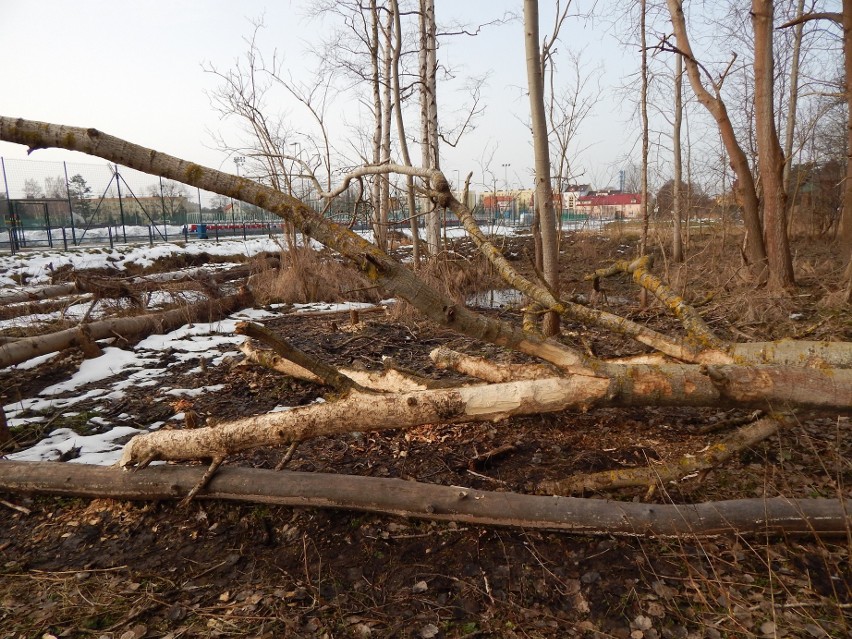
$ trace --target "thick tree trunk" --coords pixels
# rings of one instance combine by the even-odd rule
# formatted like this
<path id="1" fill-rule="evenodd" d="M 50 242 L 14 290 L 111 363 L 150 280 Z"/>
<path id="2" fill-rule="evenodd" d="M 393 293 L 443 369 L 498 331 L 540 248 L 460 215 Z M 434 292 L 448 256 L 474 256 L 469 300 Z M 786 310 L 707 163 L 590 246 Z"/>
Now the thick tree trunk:
<path id="1" fill-rule="evenodd" d="M 766 366 L 618 365 L 601 365 L 601 377 L 581 375 L 389 394 L 352 392 L 338 401 L 249 417 L 203 429 L 159 431 L 137 436 L 124 447 L 121 466 L 145 465 L 152 460 L 188 460 L 223 456 L 264 446 L 278 446 L 321 436 L 337 435 L 355 431 L 377 431 L 409 428 L 426 424 L 495 421 L 514 416 L 618 406 L 732 406 L 777 409 L 787 405 L 852 411 L 852 370 L 830 370 Z"/>
<path id="2" fill-rule="evenodd" d="M 755 107 L 756 137 L 758 149 L 758 163 L 762 187 L 764 236 L 769 268 L 769 287 L 776 290 L 792 287 L 795 283 L 787 232 L 786 214 L 787 200 L 783 178 L 784 160 L 775 124 L 774 97 L 773 23 L 774 9 L 774 0 L 753 0 L 751 13 L 755 40 L 754 45 Z"/>
<path id="3" fill-rule="evenodd" d="M 637 503 L 485 491 L 455 486 L 442 486 L 395 479 L 315 473 L 282 472 L 226 466 L 220 469 L 197 498 L 274 504 L 298 507 L 339 508 L 432 520 L 465 522 L 472 524 L 554 530 L 577 534 L 667 537 L 737 535 L 845 535 L 848 531 L 849 502 L 829 499 L 760 498 L 682 505 Z M 133 473 L 110 468 L 66 463 L 0 461 L 0 491 L 131 500 L 181 499 L 198 484 L 204 469 L 190 467 L 160 466 Z"/>
<path id="4" fill-rule="evenodd" d="M 666 0 L 672 21 L 678 49 L 684 60 L 690 84 L 697 98 L 716 121 L 733 169 L 737 177 L 737 189 L 739 202 L 742 207 L 745 226 L 748 235 L 747 248 L 748 257 L 752 268 L 761 281 L 765 281 L 768 275 L 767 257 L 759 211 L 759 202 L 756 188 L 747 158 L 738 142 L 725 105 L 717 90 L 715 97 L 706 89 L 702 81 L 700 68 L 692 52 L 683 11 L 682 0 Z"/>
<path id="5" fill-rule="evenodd" d="M 427 168 L 439 168 L 436 88 L 437 90 L 436 46 L 437 48 L 434 0 L 419 0 L 419 69 L 422 167 Z M 440 213 L 427 196 L 422 201 L 422 212 L 426 214 L 425 222 L 427 244 L 432 257 L 441 251 Z"/>
<path id="6" fill-rule="evenodd" d="M 535 164 L 535 205 L 538 211 L 541 236 L 541 268 L 545 280 L 555 296 L 559 296 L 558 238 L 551 179 L 547 120 L 544 105 L 544 92 L 542 62 L 539 46 L 539 16 L 537 0 L 524 0 L 524 11 L 525 46 Z M 559 316 L 557 312 L 552 311 L 545 314 L 542 331 L 545 336 L 552 336 L 559 333 Z"/>
<path id="7" fill-rule="evenodd" d="M 86 335 L 82 335 L 79 326 L 45 335 L 23 338 L 11 343 L 0 345 L 0 367 L 11 366 L 35 357 L 59 351 L 73 346 L 82 345 L 88 340 L 96 340 L 119 335 L 127 337 L 137 337 L 156 332 L 164 332 L 194 321 L 213 321 L 242 308 L 253 305 L 254 301 L 248 291 L 235 295 L 229 296 L 210 302 L 204 302 L 163 312 L 131 317 L 116 318 L 94 322 L 85 325 Z"/>
<path id="8" fill-rule="evenodd" d="M 402 46 L 402 28 L 398 0 L 391 0 L 391 10 L 394 16 L 392 62 L 392 74 L 393 92 L 395 104 L 395 118 L 398 142 L 402 159 L 405 165 L 412 166 L 402 111 L 402 94 L 400 84 L 400 61 Z M 418 216 L 416 214 L 416 199 L 414 181 L 413 176 L 406 176 L 406 199 L 412 237 L 412 259 L 415 270 L 419 268 L 421 257 L 419 226 Z"/>
<path id="9" fill-rule="evenodd" d="M 845 95 L 847 103 L 847 135 L 846 160 L 847 164 L 843 190 L 843 202 L 837 240 L 847 262 L 845 274 L 848 282 L 847 297 L 847 302 L 852 303 L 852 0 L 843 0 L 842 24 L 845 77 Z"/>
<path id="10" fill-rule="evenodd" d="M 683 177 L 682 166 L 681 133 L 683 113 L 682 90 L 683 66 L 683 58 L 679 54 L 676 58 L 674 90 L 673 154 L 674 183 L 673 188 L 673 208 L 672 212 L 673 222 L 672 261 L 678 263 L 683 262 L 683 244 L 681 223 L 683 218 L 682 213 L 683 204 L 682 197 L 682 185 Z"/>

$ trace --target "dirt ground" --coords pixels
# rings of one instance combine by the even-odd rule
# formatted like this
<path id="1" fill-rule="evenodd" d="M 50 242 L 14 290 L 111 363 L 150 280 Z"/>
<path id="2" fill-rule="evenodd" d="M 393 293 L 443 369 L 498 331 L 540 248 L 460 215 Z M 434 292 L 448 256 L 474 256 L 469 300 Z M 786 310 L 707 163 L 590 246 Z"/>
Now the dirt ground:
<path id="1" fill-rule="evenodd" d="M 808 539 L 727 536 L 710 540 L 688 537 L 670 540 L 584 536 L 403 519 L 356 512 L 229 504 L 198 500 L 189 505 L 0 495 L 0 637 L 307 637 L 316 638 L 419 637 L 612 637 L 617 638 L 852 637 L 852 538 Z M 361 433 L 313 440 L 300 445 L 287 469 L 400 478 L 480 489 L 531 492 L 539 481 L 592 471 L 643 465 L 703 449 L 716 436 L 697 433 L 707 424 L 745 416 L 741 411 L 647 408 L 552 414 L 481 424 L 419 427 L 405 432 Z M 852 497 L 852 429 L 848 414 L 799 412 L 793 426 L 706 476 L 660 487 L 650 500 L 662 503 L 686 503 L 742 497 Z M 708 280 L 707 262 L 737 250 L 731 239 L 726 247 L 711 242 L 684 268 L 658 262 L 657 271 L 702 305 L 702 314 L 725 339 L 780 337 L 852 340 L 848 308 L 831 305 L 833 263 L 826 243 L 814 242 L 799 256 L 800 287 L 794 297 L 776 300 L 739 282 L 735 269 Z M 401 312 L 391 316 L 363 314 L 360 324 L 350 327 L 348 315 L 309 317 L 293 314 L 266 323 L 300 348 L 336 365 L 381 368 L 383 356 L 392 356 L 398 365 L 437 379 L 450 374 L 433 368 L 427 353 L 438 344 L 503 361 L 522 361 L 520 356 L 446 332 Z M 222 420 L 314 401 L 325 389 L 256 367 L 235 365 L 207 368 L 204 384 L 224 384 L 224 389 L 195 399 L 195 411 Z M 575 233 L 564 242 L 565 287 L 589 294 L 582 274 L 633 252 L 633 238 L 626 235 L 587 236 Z M 6 401 L 11 390 L 28 397 L 77 368 L 81 355 L 72 353 L 30 371 L 0 373 Z M 629 282 L 607 282 L 607 302 L 614 311 L 663 330 L 676 330 L 660 308 L 639 309 Z M 606 357 L 642 352 L 636 344 L 569 322 L 563 339 L 596 355 Z M 162 418 L 163 406 L 138 395 L 115 404 L 113 411 L 153 422 Z M 273 468 L 285 451 L 260 450 L 230 459 L 227 463 Z M 523 271 L 529 242 L 515 240 L 505 249 Z M 593 498 L 645 501 L 645 489 L 626 489 Z M 513 449 L 482 464 L 472 461 L 477 454 L 509 444 Z M 481 309 L 517 321 L 518 307 Z M 184 387 L 189 364 L 167 383 Z"/>

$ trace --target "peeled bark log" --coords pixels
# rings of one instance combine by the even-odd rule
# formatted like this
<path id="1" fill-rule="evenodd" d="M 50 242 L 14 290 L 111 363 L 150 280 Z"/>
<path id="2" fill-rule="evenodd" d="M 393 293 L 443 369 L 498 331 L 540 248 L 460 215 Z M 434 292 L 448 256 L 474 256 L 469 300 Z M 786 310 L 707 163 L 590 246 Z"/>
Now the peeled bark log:
<path id="1" fill-rule="evenodd" d="M 352 392 L 338 401 L 244 418 L 212 427 L 189 431 L 163 430 L 137 436 L 126 445 L 120 462 L 122 466 L 146 465 L 153 460 L 187 460 L 222 456 L 263 446 L 278 446 L 315 437 L 359 431 L 376 431 L 412 427 L 427 424 L 497 421 L 511 416 L 618 406 L 727 406 L 782 407 L 788 404 L 852 411 L 852 371 L 765 367 L 720 366 L 710 369 L 694 366 L 610 366 L 611 377 L 572 376 L 390 394 Z"/>
<path id="2" fill-rule="evenodd" d="M 685 505 L 628 503 L 605 500 L 537 496 L 503 492 L 496 493 L 455 486 L 441 486 L 394 479 L 223 467 L 196 498 L 264 503 L 300 507 L 338 508 L 433 520 L 464 522 L 474 524 L 555 530 L 577 534 L 666 537 L 707 537 L 730 534 L 847 535 L 850 523 L 848 513 L 852 503 L 831 499 L 802 500 L 782 498 L 736 500 Z M 181 499 L 198 483 L 205 470 L 197 467 L 159 466 L 136 472 L 125 472 L 114 468 L 50 462 L 0 462 L 0 491 L 135 500 Z"/>
<path id="3" fill-rule="evenodd" d="M 466 355 L 440 346 L 430 353 L 431 360 L 439 367 L 453 370 L 481 380 L 496 383 L 547 378 L 554 376 L 554 370 L 543 365 L 533 364 L 519 364 L 500 365 L 483 358 Z"/>
<path id="4" fill-rule="evenodd" d="M 405 374 L 392 368 L 379 371 L 358 370 L 345 368 L 340 368 L 339 373 L 348 378 L 362 388 L 378 392 L 395 393 L 444 387 L 449 385 L 438 381 Z M 268 350 L 255 349 L 248 341 L 240 345 L 240 349 L 246 357 L 247 361 L 294 378 L 318 384 L 325 383 L 319 376 L 295 363 Z"/>
<path id="5" fill-rule="evenodd" d="M 116 336 L 134 337 L 171 330 L 189 322 L 200 321 L 213 321 L 252 304 L 254 300 L 246 290 L 238 294 L 229 296 L 213 302 L 204 302 L 163 312 L 133 317 L 108 319 L 87 324 L 88 337 L 93 340 Z M 54 352 L 80 344 L 80 327 L 74 327 L 46 335 L 24 338 L 11 343 L 0 345 L 0 368 L 20 363 L 32 358 Z"/>

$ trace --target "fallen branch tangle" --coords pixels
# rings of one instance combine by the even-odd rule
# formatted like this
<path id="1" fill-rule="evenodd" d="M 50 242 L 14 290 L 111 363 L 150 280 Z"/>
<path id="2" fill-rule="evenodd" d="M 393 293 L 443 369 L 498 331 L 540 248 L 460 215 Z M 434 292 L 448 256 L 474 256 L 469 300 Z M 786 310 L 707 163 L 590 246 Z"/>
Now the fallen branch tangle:
<path id="1" fill-rule="evenodd" d="M 294 198 L 249 180 L 203 167 L 114 138 L 99 131 L 0 117 L 0 139 L 39 149 L 52 146 L 81 151 L 146 172 L 249 202 L 278 214 L 305 234 L 338 252 L 389 294 L 405 300 L 428 318 L 461 334 L 535 356 L 545 365 L 501 366 L 441 349 L 432 354 L 436 365 L 451 367 L 485 382 L 449 388 L 435 388 L 426 381 L 390 371 L 378 375 L 334 369 L 312 360 L 254 326 L 244 325 L 239 330 L 273 346 L 275 354 L 244 344 L 248 360 L 293 375 L 329 384 L 335 391 L 335 401 L 192 430 L 154 432 L 136 437 L 126 445 L 120 465 L 144 467 L 154 460 L 214 459 L 214 468 L 227 455 L 258 446 L 290 444 L 323 435 L 405 428 L 424 424 L 496 421 L 517 415 L 612 406 L 719 406 L 759 408 L 772 412 L 810 406 L 846 412 L 852 410 L 852 343 L 783 341 L 757 344 L 729 344 L 714 334 L 699 313 L 651 273 L 648 258 L 619 263 L 589 278 L 626 274 L 651 293 L 681 322 L 685 335 L 673 338 L 612 314 L 554 297 L 549 289 L 518 274 L 478 228 L 469 209 L 453 197 L 446 179 L 439 171 L 389 165 L 362 167 L 344 178 L 341 187 L 325 195 L 339 194 L 353 178 L 394 172 L 427 178 L 434 203 L 455 213 L 484 254 L 508 283 L 528 296 L 543 311 L 556 311 L 567 319 L 624 334 L 671 358 L 663 362 L 603 361 L 588 357 L 556 340 L 541 337 L 509 323 L 485 317 L 453 302 L 401 264 L 356 234 L 325 219 Z M 544 492 L 570 492 L 675 479 L 695 470 L 705 471 L 778 430 L 773 415 L 743 429 L 691 462 L 669 464 L 662 472 L 638 468 L 616 476 L 558 479 L 540 485 Z M 401 513 L 403 509 L 389 505 L 376 510 Z M 342 505 L 330 496 L 323 504 Z M 549 527 L 562 528 L 554 518 Z M 516 495 L 512 499 L 541 499 Z"/>

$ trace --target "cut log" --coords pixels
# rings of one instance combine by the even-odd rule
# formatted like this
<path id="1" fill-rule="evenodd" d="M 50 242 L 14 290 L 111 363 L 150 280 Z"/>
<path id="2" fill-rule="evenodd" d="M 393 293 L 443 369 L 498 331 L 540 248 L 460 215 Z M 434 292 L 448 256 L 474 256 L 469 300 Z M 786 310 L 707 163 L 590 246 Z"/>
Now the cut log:
<path id="1" fill-rule="evenodd" d="M 4 320 L 27 315 L 49 313 L 58 311 L 63 312 L 72 306 L 85 303 L 92 301 L 93 296 L 89 294 L 81 295 L 64 296 L 57 298 L 52 298 L 36 301 L 20 302 L 12 304 L 4 305 L 0 302 L 0 319 Z"/>
<path id="2" fill-rule="evenodd" d="M 394 393 L 450 386 L 443 382 L 406 374 L 391 368 L 379 371 L 359 370 L 342 368 L 338 371 L 359 386 L 372 391 L 387 393 Z M 270 350 L 256 348 L 247 341 L 240 345 L 240 349 L 246 357 L 247 361 L 291 377 L 305 381 L 320 384 L 324 383 L 319 377 L 310 371 L 276 354 Z"/>
<path id="3" fill-rule="evenodd" d="M 121 466 L 144 465 L 153 460 L 190 460 L 226 455 L 263 446 L 279 446 L 316 437 L 359 431 L 378 431 L 430 424 L 496 421 L 512 416 L 616 406 L 730 406 L 781 407 L 790 402 L 799 405 L 852 411 L 852 371 L 767 367 L 715 367 L 710 377 L 698 366 L 639 366 L 619 366 L 611 378 L 574 376 L 388 394 L 351 392 L 337 401 L 249 417 L 192 431 L 163 430 L 137 436 L 124 447 Z"/>
<path id="4" fill-rule="evenodd" d="M 742 535 L 847 535 L 851 523 L 848 514 L 852 505 L 848 500 L 771 498 L 736 500 L 683 505 L 630 503 L 605 500 L 538 496 L 504 492 L 487 492 L 464 487 L 435 485 L 403 480 L 332 474 L 285 472 L 224 466 L 195 498 L 253 502 L 300 507 L 337 508 L 433 520 L 465 522 L 472 524 L 555 530 L 578 534 L 662 537 L 708 537 L 734 533 Z M 200 482 L 205 470 L 199 467 L 157 466 L 136 473 L 89 465 L 48 462 L 0 462 L 0 491 L 23 493 L 134 500 L 182 499 Z"/>
<path id="5" fill-rule="evenodd" d="M 212 302 L 207 301 L 163 312 L 133 317 L 116 318 L 94 322 L 86 325 L 90 339 L 95 340 L 116 336 L 135 337 L 171 330 L 190 322 L 215 320 L 253 304 L 253 299 L 250 293 L 244 289 L 240 293 L 222 298 Z M 61 350 L 78 344 L 80 333 L 79 327 L 74 327 L 50 334 L 20 339 L 0 346 L 0 367 L 5 367 L 20 363 L 32 358 Z"/>
<path id="6" fill-rule="evenodd" d="M 79 292 L 75 283 L 67 283 L 23 290 L 0 294 L 0 305 L 5 305 L 24 302 L 48 299 L 66 295 L 71 295 Z"/>

